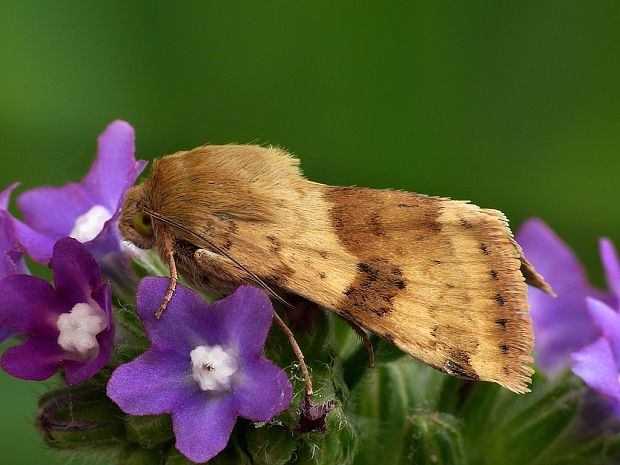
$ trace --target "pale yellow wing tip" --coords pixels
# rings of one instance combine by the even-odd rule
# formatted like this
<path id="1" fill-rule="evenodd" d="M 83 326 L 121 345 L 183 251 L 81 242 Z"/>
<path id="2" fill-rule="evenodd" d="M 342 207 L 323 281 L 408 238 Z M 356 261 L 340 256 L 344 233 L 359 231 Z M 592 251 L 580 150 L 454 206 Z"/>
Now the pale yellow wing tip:
<path id="1" fill-rule="evenodd" d="M 527 284 L 535 287 L 554 297 L 557 297 L 550 285 L 546 282 L 543 276 L 536 271 L 534 267 L 523 255 L 522 251 L 520 249 L 521 254 L 520 258 L 521 262 L 521 272 L 523 275 Z"/>

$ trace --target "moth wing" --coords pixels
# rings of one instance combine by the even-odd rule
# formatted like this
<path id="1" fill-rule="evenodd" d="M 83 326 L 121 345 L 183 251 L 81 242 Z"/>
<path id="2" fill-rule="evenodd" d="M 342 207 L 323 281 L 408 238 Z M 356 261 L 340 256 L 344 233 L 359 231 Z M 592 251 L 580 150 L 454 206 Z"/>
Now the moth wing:
<path id="1" fill-rule="evenodd" d="M 535 285 L 552 292 L 544 280 L 525 259 L 520 248 L 513 238 L 503 214 L 494 210 L 485 210 L 469 203 L 394 191 L 322 186 L 323 217 L 314 211 L 315 222 L 301 236 L 284 243 L 280 254 L 291 273 L 273 277 L 272 281 L 292 292 L 299 294 L 357 323 L 363 327 L 391 341 L 404 351 L 449 374 L 468 379 L 494 381 L 516 392 L 525 392 L 533 370 L 529 365 L 534 341 L 528 310 L 526 276 Z"/>

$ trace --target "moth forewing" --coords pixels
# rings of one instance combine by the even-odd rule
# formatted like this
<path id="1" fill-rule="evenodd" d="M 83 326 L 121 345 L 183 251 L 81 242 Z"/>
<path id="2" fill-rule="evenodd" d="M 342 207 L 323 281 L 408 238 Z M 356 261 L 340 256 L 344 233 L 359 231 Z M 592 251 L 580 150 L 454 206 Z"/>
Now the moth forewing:
<path id="1" fill-rule="evenodd" d="M 500 212 L 481 209 L 469 203 L 390 190 L 327 186 L 305 180 L 298 169 L 298 162 L 284 151 L 268 146 L 204 146 L 163 158 L 154 163 L 152 176 L 140 186 L 141 194 L 128 196 L 132 203 L 139 196 L 153 211 L 206 238 L 270 285 L 300 295 L 395 343 L 399 348 L 442 371 L 461 378 L 493 381 L 517 392 L 526 392 L 532 370 L 529 366 L 533 343 L 523 271 L 533 284 L 551 291 L 523 256 Z M 210 246 L 172 227 L 177 263 L 180 273 L 206 291 L 229 290 L 242 283 L 252 282 L 247 273 L 218 253 L 195 253 Z M 124 216 L 121 222 L 126 230 L 131 219 Z"/>

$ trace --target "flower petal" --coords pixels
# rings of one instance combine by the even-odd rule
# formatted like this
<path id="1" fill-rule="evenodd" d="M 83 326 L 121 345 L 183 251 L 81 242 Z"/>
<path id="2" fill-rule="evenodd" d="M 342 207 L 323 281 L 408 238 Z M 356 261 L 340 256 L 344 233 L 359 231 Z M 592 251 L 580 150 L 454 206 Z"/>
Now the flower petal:
<path id="1" fill-rule="evenodd" d="M 544 368 L 551 372 L 556 371 L 568 364 L 570 353 L 592 342 L 600 333 L 593 324 L 587 311 L 585 300 L 587 296 L 608 299 L 606 295 L 591 288 L 582 266 L 572 251 L 541 219 L 530 219 L 523 224 L 516 237 L 527 258 L 545 278 L 556 292 L 558 297 L 554 298 L 535 288 L 529 287 L 529 298 L 536 341 L 537 362 Z"/>
<path id="2" fill-rule="evenodd" d="M 53 375 L 58 371 L 64 351 L 59 346 L 55 340 L 46 338 L 31 337 L 20 345 L 11 347 L 5 351 L 0 362 L 3 370 L 15 377 L 28 380 L 36 380 L 38 381 L 47 379 Z"/>
<path id="3" fill-rule="evenodd" d="M 0 326 L 0 343 L 4 342 L 12 336 L 13 336 L 14 332 L 9 328 L 4 326 Z"/>
<path id="4" fill-rule="evenodd" d="M 23 253 L 20 249 L 17 243 L 17 237 L 15 233 L 14 226 L 12 219 L 7 212 L 0 210 L 0 278 L 13 274 L 22 273 L 28 273 L 23 258 Z"/>
<path id="5" fill-rule="evenodd" d="M 572 354 L 572 371 L 584 380 L 588 386 L 600 393 L 611 397 L 617 401 L 620 401 L 620 383 L 618 377 L 618 371 L 612 350 L 608 342 L 605 338 L 600 338 L 592 344 L 591 344 Z"/>
<path id="6" fill-rule="evenodd" d="M 217 398 L 212 398 L 204 393 L 197 393 L 179 408 L 172 412 L 173 427 L 176 439 L 176 448 L 193 462 L 200 463 L 206 462 L 223 450 L 228 442 L 236 421 L 235 402 L 233 396 L 224 396 Z"/>
<path id="7" fill-rule="evenodd" d="M 254 360 L 246 362 L 243 369 L 243 379 L 241 385 L 234 391 L 234 395 L 237 400 L 238 414 L 246 418 L 256 421 L 268 421 L 288 407 L 292 399 L 292 387 L 286 372 L 260 355 Z"/>
<path id="8" fill-rule="evenodd" d="M 98 151 L 97 156 L 89 172 L 82 181 L 84 187 L 88 189 L 98 204 L 102 205 L 112 212 L 117 211 L 125 191 L 135 182 L 137 177 L 144 167 L 144 162 L 137 163 L 134 156 L 135 150 L 135 133 L 131 125 L 124 121 L 118 120 L 111 122 L 98 139 Z"/>
<path id="9" fill-rule="evenodd" d="M 200 345 L 213 345 L 219 342 L 217 324 L 209 306 L 199 295 L 183 286 L 178 285 L 172 299 L 160 319 L 155 318 L 155 313 L 160 306 L 168 287 L 169 279 L 161 277 L 146 277 L 140 283 L 137 295 L 137 309 L 153 347 L 162 351 L 168 351 L 177 353 L 187 358 L 192 349 Z"/>
<path id="10" fill-rule="evenodd" d="M 589 312 L 593 320 L 609 343 L 613 350 L 615 358 L 620 364 L 620 314 L 607 305 L 603 302 L 592 298 L 588 298 L 587 303 Z"/>
<path id="11" fill-rule="evenodd" d="M 0 280 L 0 321 L 4 325 L 19 333 L 28 333 L 53 339 L 57 338 L 59 332 L 56 326 L 56 321 L 59 315 L 69 310 L 58 300 L 52 287 L 46 280 L 27 275 L 14 275 Z"/>
<path id="12" fill-rule="evenodd" d="M 24 217 L 24 222 L 33 229 L 53 239 L 57 239 L 64 236 L 68 236 L 73 229 L 77 218 L 91 209 L 96 203 L 87 190 L 74 182 L 61 187 L 41 187 L 26 191 L 17 197 L 17 204 Z"/>
<path id="13" fill-rule="evenodd" d="M 53 271 L 56 294 L 69 308 L 78 303 L 85 303 L 90 301 L 93 290 L 101 284 L 101 275 L 98 264 L 94 258 L 78 240 L 68 237 L 64 237 L 55 243 L 50 266 Z"/>
<path id="14" fill-rule="evenodd" d="M 92 377 L 104 367 L 110 357 L 114 335 L 114 329 L 111 308 L 111 289 L 109 283 L 104 283 L 93 291 L 93 298 L 106 313 L 108 321 L 108 327 L 96 336 L 99 346 L 99 351 L 97 355 L 93 360 L 83 363 L 71 360 L 64 361 L 65 376 L 69 385 L 73 386 Z"/>
<path id="15" fill-rule="evenodd" d="M 273 308 L 271 302 L 265 292 L 258 288 L 250 286 L 241 286 L 231 295 L 212 304 L 210 309 L 217 319 L 217 324 L 220 329 L 221 342 L 232 344 L 243 356 L 250 357 L 260 354 L 263 350 L 266 338 L 272 323 L 273 315 Z"/>
<path id="16" fill-rule="evenodd" d="M 616 304 L 620 306 L 620 261 L 614 244 L 608 238 L 602 238 L 599 243 L 600 253 L 601 258 L 605 272 L 606 281 L 609 289 L 613 292 L 616 300 Z"/>
<path id="17" fill-rule="evenodd" d="M 47 264 L 52 256 L 53 247 L 57 237 L 48 236 L 31 228 L 31 227 L 12 217 L 13 222 L 18 240 L 31 258 L 35 261 L 39 263 Z"/>
<path id="18" fill-rule="evenodd" d="M 191 365 L 188 357 L 184 359 L 176 354 L 164 353 L 153 350 L 149 350 L 132 361 L 119 367 L 113 372 L 107 387 L 107 395 L 126 413 L 134 415 L 149 415 L 170 412 L 190 397 L 196 390 L 196 384 L 191 378 Z"/>
<path id="19" fill-rule="evenodd" d="M 18 187 L 20 183 L 16 182 L 9 186 L 4 190 L 0 193 L 0 210 L 8 210 L 9 203 L 12 192 Z"/>

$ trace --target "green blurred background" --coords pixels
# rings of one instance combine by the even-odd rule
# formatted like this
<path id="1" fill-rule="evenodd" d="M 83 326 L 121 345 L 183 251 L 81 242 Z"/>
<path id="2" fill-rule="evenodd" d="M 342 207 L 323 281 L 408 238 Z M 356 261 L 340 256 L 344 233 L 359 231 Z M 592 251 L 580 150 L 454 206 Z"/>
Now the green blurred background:
<path id="1" fill-rule="evenodd" d="M 0 1 L 0 187 L 20 179 L 24 188 L 79 179 L 88 169 L 95 151 L 96 137 L 113 118 L 124 118 L 136 128 L 138 155 L 146 159 L 205 143 L 267 142 L 283 146 L 299 156 L 307 177 L 323 183 L 396 188 L 463 199 L 505 211 L 515 227 L 528 216 L 542 216 L 581 255 L 596 283 L 602 283 L 596 240 L 603 234 L 620 243 L 620 3 L 616 0 L 489 2 L 249 1 L 241 2 L 65 1 L 45 2 Z M 0 374 L 0 393 L 2 462 L 15 465 L 54 463 L 31 425 L 41 385 L 12 379 Z"/>

